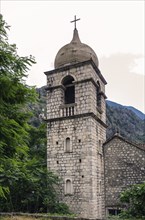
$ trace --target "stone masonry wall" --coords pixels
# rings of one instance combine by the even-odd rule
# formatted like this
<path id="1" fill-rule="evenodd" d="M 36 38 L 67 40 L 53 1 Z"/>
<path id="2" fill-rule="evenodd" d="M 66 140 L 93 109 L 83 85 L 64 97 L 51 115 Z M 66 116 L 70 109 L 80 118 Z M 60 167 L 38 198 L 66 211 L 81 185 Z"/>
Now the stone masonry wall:
<path id="1" fill-rule="evenodd" d="M 66 70 L 61 72 L 56 72 L 52 74 L 48 74 L 47 77 L 47 83 L 49 88 L 53 87 L 57 87 L 55 88 L 47 91 L 47 118 L 53 118 L 60 117 L 61 115 L 61 105 L 63 108 L 64 102 L 64 97 L 63 99 L 64 93 L 61 84 L 62 81 L 65 76 L 70 75 L 74 78 L 75 82 L 74 81 L 75 89 L 75 103 L 77 104 L 75 107 L 75 112 L 78 114 L 89 112 L 94 112 L 105 124 L 106 120 L 106 106 L 104 97 L 102 95 L 101 101 L 101 105 L 102 113 L 100 113 L 97 109 L 96 102 L 97 104 L 96 95 L 96 88 L 94 84 L 90 81 L 83 81 L 89 79 L 93 79 L 95 83 L 100 82 L 102 92 L 105 93 L 105 87 L 103 83 L 91 65 L 92 64 L 88 64 L 83 66 L 71 68 L 70 70 Z"/>
<path id="2" fill-rule="evenodd" d="M 102 168 L 103 164 L 103 160 L 99 153 L 99 145 L 97 145 L 98 139 L 101 139 L 105 137 L 105 129 L 100 135 L 102 136 L 97 136 L 95 131 L 97 125 L 95 120 L 91 117 L 81 117 L 83 118 L 62 120 L 48 123 L 48 137 L 47 156 L 47 160 L 48 168 L 58 174 L 61 179 L 61 183 L 59 188 L 60 192 L 60 201 L 67 203 L 73 212 L 78 214 L 82 217 L 87 218 L 102 218 L 102 214 L 104 216 L 105 211 L 104 202 L 101 200 L 104 199 L 104 192 L 103 194 L 104 186 L 103 170 Z M 65 195 L 65 179 L 71 179 L 72 183 L 73 191 L 71 195 Z M 71 140 L 72 148 L 72 153 L 65 152 L 65 141 L 68 136 Z"/>
<path id="3" fill-rule="evenodd" d="M 120 206 L 119 198 L 119 194 L 128 187 L 133 184 L 141 183 L 141 182 L 145 181 L 145 151 L 128 142 L 123 139 L 116 136 L 114 138 L 104 145 L 104 149 L 105 171 L 105 178 L 106 200 L 106 207 L 115 207 Z"/>
<path id="4" fill-rule="evenodd" d="M 101 108 L 102 112 L 98 110 L 97 105 L 96 85 L 99 81 L 101 88 L 101 92 L 105 93 L 105 86 L 101 79 L 90 63 L 79 67 L 73 66 L 68 70 L 55 70 L 47 74 L 47 82 L 48 86 L 47 95 L 47 121 L 48 119 L 47 127 L 47 162 L 48 168 L 58 174 L 61 181 L 59 185 L 59 195 L 60 201 L 67 203 L 72 211 L 81 217 L 88 218 L 96 218 L 103 219 L 105 214 L 104 185 L 104 161 L 102 149 L 102 145 L 105 141 L 106 137 L 106 129 L 105 125 L 106 119 L 106 113 L 105 98 L 102 94 L 101 101 Z M 64 103 L 64 87 L 62 84 L 62 79 L 70 74 L 74 79 L 75 93 L 75 103 L 67 104 Z M 66 151 L 67 141 L 69 141 L 70 151 Z"/>

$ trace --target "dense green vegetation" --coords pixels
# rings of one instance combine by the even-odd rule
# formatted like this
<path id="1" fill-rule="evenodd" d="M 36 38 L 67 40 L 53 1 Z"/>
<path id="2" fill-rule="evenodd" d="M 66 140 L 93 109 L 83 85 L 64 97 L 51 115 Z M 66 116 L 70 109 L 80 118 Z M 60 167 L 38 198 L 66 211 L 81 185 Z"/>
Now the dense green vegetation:
<path id="1" fill-rule="evenodd" d="M 125 204 L 126 209 L 122 212 L 122 216 L 125 217 L 143 217 L 143 215 L 145 220 L 145 183 L 141 183 L 143 184 L 137 184 L 132 186 L 123 192 L 122 191 L 120 199 L 123 204 Z"/>
<path id="2" fill-rule="evenodd" d="M 17 53 L 16 45 L 9 45 L 7 32 L 9 28 L 3 18 L 0 14 L 0 92 L 0 212 L 44 212 L 56 212 L 64 213 L 69 212 L 68 207 L 64 204 L 59 203 L 57 198 L 56 187 L 58 183 L 58 177 L 46 169 L 46 131 L 45 124 L 38 116 L 39 112 L 34 109 L 38 104 L 41 107 L 41 101 L 40 101 L 35 88 L 26 85 L 25 80 L 27 76 L 26 74 L 29 69 L 35 62 L 33 57 L 20 57 Z M 32 110 L 30 106 L 34 106 Z M 31 104 L 37 102 L 37 104 Z"/>

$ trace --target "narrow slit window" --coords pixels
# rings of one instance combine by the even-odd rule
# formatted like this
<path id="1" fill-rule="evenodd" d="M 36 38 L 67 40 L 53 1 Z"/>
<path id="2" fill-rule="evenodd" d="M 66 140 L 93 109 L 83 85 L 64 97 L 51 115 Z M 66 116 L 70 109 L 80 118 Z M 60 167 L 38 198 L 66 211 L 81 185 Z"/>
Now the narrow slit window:
<path id="1" fill-rule="evenodd" d="M 72 152 L 71 142 L 69 137 L 67 137 L 65 141 L 65 151 L 68 152 Z"/>
<path id="2" fill-rule="evenodd" d="M 96 98 L 97 104 L 96 102 L 97 106 L 97 107 L 101 108 L 101 89 L 99 81 L 97 82 L 96 93 Z"/>
<path id="3" fill-rule="evenodd" d="M 102 153 L 102 142 L 103 141 L 99 140 L 99 144 L 98 149 L 99 153 Z"/>
<path id="4" fill-rule="evenodd" d="M 72 192 L 72 185 L 71 187 L 72 184 L 70 179 L 69 179 L 67 180 L 66 181 L 66 194 L 71 194 Z"/>
<path id="5" fill-rule="evenodd" d="M 100 179 L 99 184 L 99 194 L 101 194 L 102 187 L 102 183 Z"/>

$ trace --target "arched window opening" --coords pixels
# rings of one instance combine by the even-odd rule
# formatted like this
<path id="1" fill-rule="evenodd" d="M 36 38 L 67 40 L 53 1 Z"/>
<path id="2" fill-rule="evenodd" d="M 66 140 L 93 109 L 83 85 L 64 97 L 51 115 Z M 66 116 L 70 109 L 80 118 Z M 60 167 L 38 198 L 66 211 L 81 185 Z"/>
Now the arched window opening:
<path id="1" fill-rule="evenodd" d="M 74 82 L 74 78 L 71 76 L 67 76 L 63 79 L 62 83 L 65 88 L 64 95 L 64 103 L 67 104 L 75 103 L 75 87 L 73 83 Z"/>
<path id="2" fill-rule="evenodd" d="M 66 139 L 66 144 L 65 142 L 66 148 L 66 152 L 71 152 L 70 139 L 68 136 Z"/>
<path id="3" fill-rule="evenodd" d="M 99 81 L 98 80 L 96 90 L 96 94 L 97 104 L 96 102 L 97 106 L 97 107 L 101 108 L 101 89 Z"/>
<path id="4" fill-rule="evenodd" d="M 72 192 L 72 184 L 70 179 L 67 179 L 66 182 L 66 194 L 71 194 Z"/>

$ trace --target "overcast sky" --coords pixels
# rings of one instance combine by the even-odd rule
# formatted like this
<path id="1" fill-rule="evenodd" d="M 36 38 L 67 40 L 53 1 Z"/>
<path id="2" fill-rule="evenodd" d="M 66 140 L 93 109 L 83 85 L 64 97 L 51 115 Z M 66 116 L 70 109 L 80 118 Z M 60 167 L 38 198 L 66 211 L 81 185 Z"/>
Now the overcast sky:
<path id="1" fill-rule="evenodd" d="M 112 1 L 108 0 L 104 1 L 42 1 L 27 1 L 1 0 L 1 11 L 6 21 L 11 27 L 9 34 L 10 43 L 16 43 L 19 55 L 22 56 L 33 55 L 35 58 L 37 63 L 30 69 L 27 84 L 39 87 L 46 85 L 46 77 L 43 72 L 53 69 L 54 60 L 57 53 L 60 48 L 71 41 L 74 27 L 70 22 L 76 14 L 81 20 L 77 22 L 77 27 L 81 41 L 91 46 L 98 56 L 99 62 L 99 68 L 108 83 L 106 87 L 106 94 L 108 99 L 124 105 L 133 106 L 145 113 L 144 102 L 144 25 L 144 0 L 128 1 Z"/>

